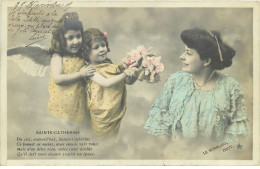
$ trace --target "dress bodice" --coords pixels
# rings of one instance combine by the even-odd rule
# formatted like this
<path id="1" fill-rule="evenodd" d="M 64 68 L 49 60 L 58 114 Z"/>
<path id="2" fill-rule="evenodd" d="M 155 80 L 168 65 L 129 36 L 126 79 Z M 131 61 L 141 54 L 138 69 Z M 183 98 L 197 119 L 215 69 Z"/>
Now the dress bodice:
<path id="1" fill-rule="evenodd" d="M 202 90 L 194 88 L 192 77 L 190 74 L 183 72 L 177 72 L 169 77 L 151 110 L 149 113 L 149 117 L 144 127 L 149 130 L 149 133 L 156 135 L 165 135 L 174 136 L 177 134 L 176 129 L 181 126 L 183 137 L 194 138 L 201 136 L 209 138 L 214 138 L 219 141 L 224 140 L 231 141 L 239 134 L 248 134 L 247 117 L 247 112 L 242 91 L 238 82 L 230 76 L 226 74 L 218 73 L 218 78 L 212 90 Z"/>

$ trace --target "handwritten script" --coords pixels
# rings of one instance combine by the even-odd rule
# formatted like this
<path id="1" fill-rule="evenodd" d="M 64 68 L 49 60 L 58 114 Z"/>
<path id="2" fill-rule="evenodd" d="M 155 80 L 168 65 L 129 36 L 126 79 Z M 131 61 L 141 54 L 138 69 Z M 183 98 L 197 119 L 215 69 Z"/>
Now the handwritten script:
<path id="1" fill-rule="evenodd" d="M 71 6 L 73 2 L 65 2 L 61 3 L 56 1 L 52 2 L 27 1 L 20 1 L 22 2 L 17 2 L 15 6 L 14 7 L 9 9 L 8 14 L 8 33 L 14 36 L 17 34 L 24 34 L 28 35 L 29 40 L 36 41 L 34 40 L 45 39 L 46 35 L 52 32 L 56 23 L 60 18 L 60 17 L 59 13 L 61 9 L 64 12 L 68 10 Z"/>

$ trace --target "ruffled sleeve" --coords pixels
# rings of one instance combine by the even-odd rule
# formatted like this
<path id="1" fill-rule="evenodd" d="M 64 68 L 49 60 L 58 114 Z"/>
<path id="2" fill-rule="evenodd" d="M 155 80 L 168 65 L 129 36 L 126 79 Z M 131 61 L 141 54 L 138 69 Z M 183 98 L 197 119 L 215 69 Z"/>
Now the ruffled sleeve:
<path id="1" fill-rule="evenodd" d="M 249 135 L 248 117 L 247 113 L 247 109 L 246 107 L 244 98 L 243 93 L 238 82 L 236 80 L 235 82 L 231 87 L 231 99 L 230 103 L 231 105 L 230 114 L 228 114 L 228 122 L 227 126 L 225 130 L 224 140 L 227 142 L 231 143 L 237 140 L 238 136 L 244 136 Z"/>
<path id="2" fill-rule="evenodd" d="M 159 95 L 155 103 L 154 103 L 152 108 L 148 114 L 148 119 L 144 127 L 146 129 L 148 129 L 148 133 L 152 134 L 156 136 L 161 135 L 170 135 L 170 131 L 169 126 L 171 125 L 172 121 L 171 114 L 170 116 L 169 109 L 170 102 L 173 92 L 176 74 L 172 74 L 168 79 L 164 85 L 163 89 Z"/>

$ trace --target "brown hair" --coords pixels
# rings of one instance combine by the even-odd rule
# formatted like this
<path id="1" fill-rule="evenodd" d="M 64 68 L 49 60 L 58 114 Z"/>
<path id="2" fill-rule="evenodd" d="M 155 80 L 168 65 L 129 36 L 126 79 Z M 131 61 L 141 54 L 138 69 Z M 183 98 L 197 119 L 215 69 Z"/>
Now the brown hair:
<path id="1" fill-rule="evenodd" d="M 65 49 L 66 45 L 67 45 L 66 42 L 64 35 L 68 30 L 80 30 L 82 35 L 83 35 L 83 26 L 81 21 L 79 21 L 78 16 L 78 14 L 74 12 L 70 12 L 72 13 L 67 13 L 62 16 L 62 17 L 57 23 L 53 32 L 52 33 L 53 37 L 52 35 L 51 45 L 49 49 L 50 54 L 58 53 L 62 55 L 66 54 L 67 53 Z M 81 54 L 81 48 L 80 51 L 76 54 L 80 57 L 82 57 Z M 83 38 L 82 39 L 83 41 Z"/>
<path id="2" fill-rule="evenodd" d="M 96 28 L 91 28 L 87 30 L 86 30 L 83 35 L 83 41 L 82 52 L 84 57 L 87 62 L 89 62 L 89 55 L 92 49 L 92 44 L 94 40 L 101 40 L 105 42 L 107 49 L 108 52 L 110 52 L 110 48 L 109 47 L 107 37 L 104 35 L 105 34 L 98 29 Z"/>
<path id="3" fill-rule="evenodd" d="M 195 28 L 196 29 L 184 30 L 181 34 L 181 38 L 183 41 L 187 46 L 188 47 L 196 50 L 200 56 L 200 59 L 203 60 L 210 58 L 212 60 L 210 65 L 215 69 L 219 70 L 223 69 L 232 65 L 232 59 L 235 55 L 235 50 L 223 42 L 222 41 L 220 34 L 218 31 L 211 31 L 211 33 L 207 32 L 206 30 Z"/>

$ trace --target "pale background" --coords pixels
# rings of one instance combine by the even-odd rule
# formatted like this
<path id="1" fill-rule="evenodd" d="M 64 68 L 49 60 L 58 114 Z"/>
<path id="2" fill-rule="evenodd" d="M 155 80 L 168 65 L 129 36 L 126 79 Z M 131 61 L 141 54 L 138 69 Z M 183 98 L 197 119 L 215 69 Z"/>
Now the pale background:
<path id="1" fill-rule="evenodd" d="M 125 116 L 122 121 L 120 132 L 116 140 L 100 140 L 93 137 L 87 127 L 81 127 L 81 136 L 91 137 L 94 140 L 99 141 L 100 146 L 95 152 L 95 157 L 89 159 L 173 159 L 177 160 L 186 159 L 252 159 L 252 142 L 243 142 L 243 149 L 239 152 L 235 149 L 231 151 L 223 153 L 221 149 L 215 151 L 203 157 L 202 152 L 218 144 L 203 140 L 188 141 L 183 139 L 179 139 L 170 141 L 150 135 L 143 128 L 146 121 L 148 112 L 162 88 L 169 75 L 181 69 L 181 63 L 179 57 L 185 48 L 179 36 L 183 30 L 197 27 L 205 29 L 209 31 L 214 30 L 219 30 L 222 34 L 223 40 L 236 50 L 236 55 L 233 61 L 233 66 L 222 71 L 231 75 L 239 81 L 245 95 L 251 128 L 252 128 L 252 117 L 253 91 L 252 87 L 253 51 L 253 10 L 249 8 L 74 8 L 69 11 L 77 11 L 85 29 L 92 27 L 98 28 L 102 31 L 108 32 L 108 38 L 111 51 L 108 56 L 112 59 L 114 63 L 119 63 L 126 53 L 134 49 L 141 43 L 147 47 L 152 47 L 157 54 L 162 56 L 162 61 L 165 65 L 165 69 L 161 76 L 161 81 L 156 84 L 148 84 L 144 82 L 137 82 L 132 86 L 127 86 L 127 104 L 128 108 Z M 49 74 L 42 78 L 37 78 L 26 75 L 21 70 L 15 63 L 9 61 L 8 64 L 8 131 L 8 159 L 16 159 L 16 137 L 35 137 L 35 130 L 72 130 L 74 125 L 63 120 L 52 116 L 46 110 L 47 103 L 49 97 L 48 90 Z M 8 47 L 24 45 L 31 43 L 25 38 L 29 35 L 23 34 L 18 34 L 15 36 L 8 36 Z M 50 43 L 51 33 L 46 40 L 39 42 L 42 46 L 49 47 Z M 61 11 L 58 19 L 62 15 Z"/>

